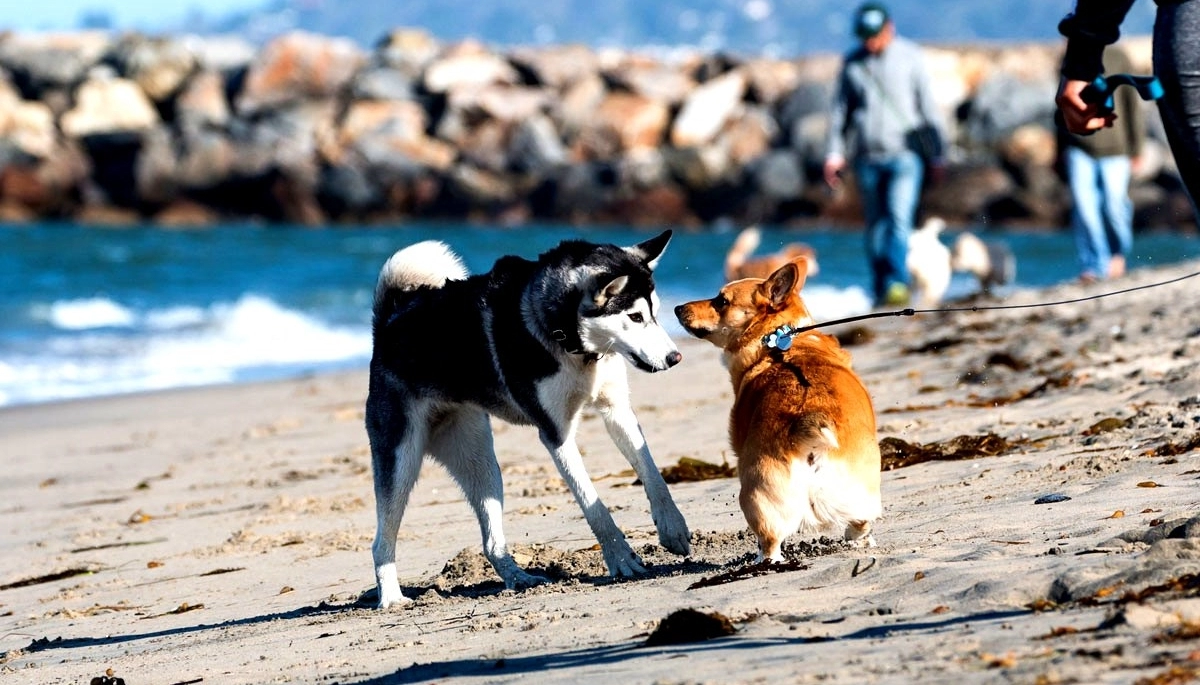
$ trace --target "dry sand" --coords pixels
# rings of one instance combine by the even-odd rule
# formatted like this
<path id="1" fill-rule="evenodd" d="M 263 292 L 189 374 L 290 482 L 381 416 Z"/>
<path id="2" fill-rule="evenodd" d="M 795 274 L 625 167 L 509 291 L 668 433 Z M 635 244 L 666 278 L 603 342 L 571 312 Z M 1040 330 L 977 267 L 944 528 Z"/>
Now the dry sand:
<path id="1" fill-rule="evenodd" d="M 766 574 L 747 573 L 754 547 L 736 504 L 737 481 L 727 478 L 673 484 L 671 489 L 693 532 L 694 555 L 684 560 L 659 550 L 642 490 L 594 417 L 585 421 L 579 439 L 602 497 L 653 569 L 644 579 L 610 580 L 579 511 L 531 430 L 497 424 L 497 447 L 506 483 L 506 529 L 519 561 L 556 581 L 524 592 L 506 591 L 479 554 L 479 530 L 463 498 L 440 468 L 426 467 L 400 533 L 399 570 L 409 605 L 377 612 L 360 599 L 374 585 L 369 551 L 374 525 L 368 449 L 362 423 L 365 371 L 277 383 L 196 389 L 0 410 L 0 447 L 6 472 L 0 484 L 0 682 L 85 683 L 110 671 L 131 685 L 147 683 L 683 682 L 1183 682 L 1200 674 L 1200 517 L 1200 302 L 1197 279 L 1096 301 L 1053 308 L 882 319 L 864 326 L 874 337 L 850 350 L 877 406 L 880 438 L 952 448 L 992 435 L 984 456 L 914 464 L 884 473 L 884 509 L 874 550 L 793 539 L 787 565 Z M 683 365 L 656 376 L 631 371 L 634 402 L 660 468 L 686 458 L 732 463 L 725 433 L 731 390 L 714 348 L 682 340 Z M 645 646 L 667 616 L 685 608 L 714 615 L 729 637 Z M 1006 304 L 1081 296 L 1106 289 L 1071 286 L 1013 295 Z M 1199 263 L 1137 273 L 1108 287 L 1129 287 L 1197 271 Z"/>

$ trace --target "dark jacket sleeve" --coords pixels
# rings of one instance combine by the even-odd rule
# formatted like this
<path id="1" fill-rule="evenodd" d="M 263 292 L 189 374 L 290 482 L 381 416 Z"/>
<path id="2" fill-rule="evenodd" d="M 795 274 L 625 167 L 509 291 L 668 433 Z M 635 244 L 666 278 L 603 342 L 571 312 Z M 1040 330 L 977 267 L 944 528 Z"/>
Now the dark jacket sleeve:
<path id="1" fill-rule="evenodd" d="M 1135 0 L 1077 0 L 1074 11 L 1063 19 L 1058 26 L 1059 32 L 1067 38 L 1067 45 L 1061 71 L 1066 78 L 1076 80 L 1090 80 L 1103 72 L 1102 57 L 1104 47 L 1115 42 L 1119 36 L 1119 27 Z"/>

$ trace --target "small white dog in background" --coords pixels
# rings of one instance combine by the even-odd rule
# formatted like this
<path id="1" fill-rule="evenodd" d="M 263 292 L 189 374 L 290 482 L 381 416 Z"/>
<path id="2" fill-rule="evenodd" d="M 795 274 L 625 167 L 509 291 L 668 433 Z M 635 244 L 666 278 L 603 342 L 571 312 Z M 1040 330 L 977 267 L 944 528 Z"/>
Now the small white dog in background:
<path id="1" fill-rule="evenodd" d="M 925 308 L 934 307 L 940 304 L 949 286 L 952 274 L 951 263 L 951 251 L 939 240 L 939 235 L 946 225 L 944 220 L 938 217 L 931 217 L 918 229 L 913 231 L 909 239 L 906 263 L 913 290 L 912 301 L 914 305 Z"/>
<path id="2" fill-rule="evenodd" d="M 1010 248 L 1001 243 L 987 242 L 968 232 L 962 232 L 955 240 L 951 254 L 951 266 L 954 272 L 969 272 L 977 278 L 984 294 L 991 294 L 996 287 L 1010 284 L 1015 281 L 1016 269 L 1016 259 Z"/>

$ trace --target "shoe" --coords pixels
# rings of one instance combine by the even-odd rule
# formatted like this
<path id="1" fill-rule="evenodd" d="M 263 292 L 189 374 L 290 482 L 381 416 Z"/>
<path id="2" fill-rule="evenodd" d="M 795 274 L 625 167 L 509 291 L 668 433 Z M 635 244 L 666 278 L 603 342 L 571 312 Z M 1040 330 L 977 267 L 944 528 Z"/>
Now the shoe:
<path id="1" fill-rule="evenodd" d="M 900 282 L 893 282 L 889 286 L 883 303 L 888 306 L 903 306 L 908 304 L 910 297 L 910 292 L 908 286 Z"/>

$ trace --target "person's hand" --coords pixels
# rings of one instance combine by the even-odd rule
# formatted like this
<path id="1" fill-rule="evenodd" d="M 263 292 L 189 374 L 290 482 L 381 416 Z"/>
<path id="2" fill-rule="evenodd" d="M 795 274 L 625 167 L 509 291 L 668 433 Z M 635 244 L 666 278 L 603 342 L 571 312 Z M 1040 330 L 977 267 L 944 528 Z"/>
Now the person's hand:
<path id="1" fill-rule="evenodd" d="M 1088 81 L 1064 79 L 1060 80 L 1060 85 L 1055 100 L 1068 130 L 1077 134 L 1085 135 L 1107 127 L 1111 127 L 1116 118 L 1114 113 L 1101 111 L 1098 103 L 1086 103 L 1081 96 L 1082 91 L 1090 85 Z"/>
<path id="2" fill-rule="evenodd" d="M 845 159 L 841 157 L 828 157 L 824 164 L 824 179 L 827 185 L 832 189 L 836 190 L 841 187 L 842 181 L 841 174 L 846 166 Z"/>

